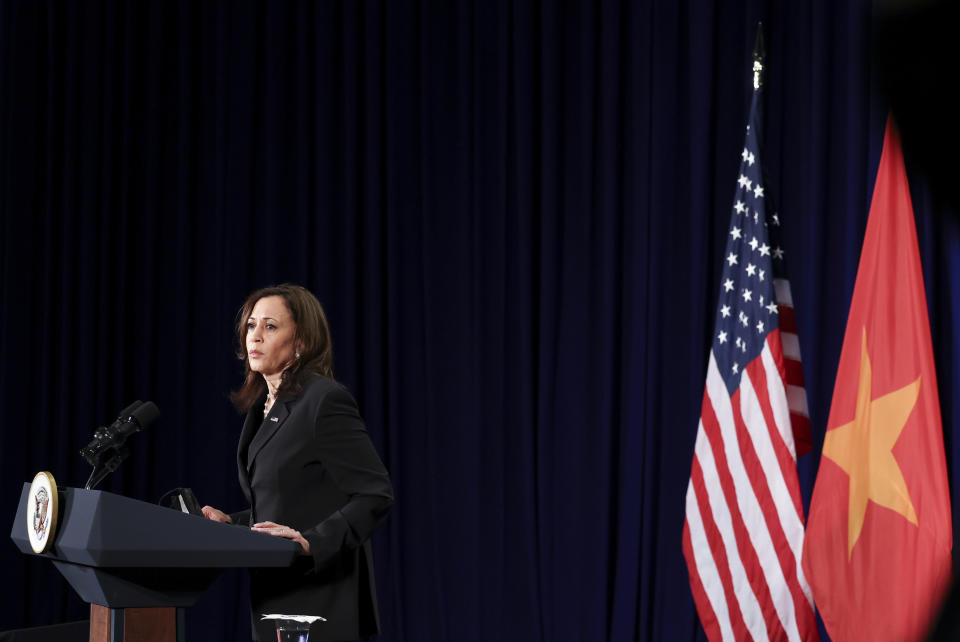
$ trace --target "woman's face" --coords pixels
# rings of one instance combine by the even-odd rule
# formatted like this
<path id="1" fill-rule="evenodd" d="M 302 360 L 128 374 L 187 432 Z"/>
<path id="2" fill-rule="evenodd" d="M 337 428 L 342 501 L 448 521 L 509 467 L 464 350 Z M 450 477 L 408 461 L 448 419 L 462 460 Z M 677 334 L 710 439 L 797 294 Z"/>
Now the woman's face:
<path id="1" fill-rule="evenodd" d="M 295 326 L 284 299 L 279 296 L 266 296 L 257 301 L 247 321 L 246 346 L 250 369 L 266 377 L 278 375 L 294 360 L 295 348 Z"/>

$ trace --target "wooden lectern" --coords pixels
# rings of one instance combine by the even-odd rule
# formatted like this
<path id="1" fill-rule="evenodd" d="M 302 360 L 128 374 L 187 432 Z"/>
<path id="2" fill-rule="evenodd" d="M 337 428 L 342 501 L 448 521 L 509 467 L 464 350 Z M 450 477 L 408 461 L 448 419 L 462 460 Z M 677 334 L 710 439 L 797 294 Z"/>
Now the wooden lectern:
<path id="1" fill-rule="evenodd" d="M 194 604 L 223 569 L 237 567 L 283 567 L 291 565 L 300 553 L 296 542 L 252 531 L 245 527 L 225 524 L 103 491 L 59 488 L 59 523 L 51 550 L 36 556 L 50 559 L 82 599 L 91 605 L 90 642 L 183 642 L 185 638 L 183 609 Z M 16 546 L 25 554 L 35 555 L 26 534 L 26 517 L 30 484 L 25 482 L 11 534 Z"/>

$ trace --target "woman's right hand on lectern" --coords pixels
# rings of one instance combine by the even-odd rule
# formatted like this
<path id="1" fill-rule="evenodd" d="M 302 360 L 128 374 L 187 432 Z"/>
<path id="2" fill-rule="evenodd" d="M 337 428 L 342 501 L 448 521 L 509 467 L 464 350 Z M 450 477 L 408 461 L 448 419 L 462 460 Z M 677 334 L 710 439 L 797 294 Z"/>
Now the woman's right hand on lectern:
<path id="1" fill-rule="evenodd" d="M 232 523 L 230 516 L 217 509 L 205 504 L 201 510 L 204 516 L 208 519 L 215 521 L 226 523 Z"/>

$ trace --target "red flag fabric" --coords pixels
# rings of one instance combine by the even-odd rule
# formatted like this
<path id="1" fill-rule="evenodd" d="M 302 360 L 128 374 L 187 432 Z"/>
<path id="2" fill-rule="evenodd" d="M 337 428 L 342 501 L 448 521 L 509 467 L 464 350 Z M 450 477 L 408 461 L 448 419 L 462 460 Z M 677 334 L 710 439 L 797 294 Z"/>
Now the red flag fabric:
<path id="1" fill-rule="evenodd" d="M 892 120 L 888 120 L 882 153 L 840 359 L 820 465 L 809 512 L 803 554 L 803 568 L 829 635 L 837 642 L 849 640 L 915 640 L 924 638 L 951 578 L 951 514 L 936 377 L 925 294 L 911 199 L 899 139 Z"/>

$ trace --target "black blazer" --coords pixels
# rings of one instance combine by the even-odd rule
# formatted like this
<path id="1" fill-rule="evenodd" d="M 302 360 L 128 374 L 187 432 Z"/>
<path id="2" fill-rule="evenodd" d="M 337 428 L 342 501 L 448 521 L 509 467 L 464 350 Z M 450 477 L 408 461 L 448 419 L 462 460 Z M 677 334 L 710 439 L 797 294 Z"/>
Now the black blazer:
<path id="1" fill-rule="evenodd" d="M 265 418 L 263 412 L 265 398 L 255 404 L 245 418 L 238 449 L 239 481 L 251 508 L 231 516 L 237 524 L 271 521 L 298 529 L 310 544 L 311 557 L 303 557 L 288 569 L 251 569 L 251 609 L 255 624 L 263 613 L 322 615 L 327 621 L 312 626 L 311 640 L 346 640 L 377 633 L 379 626 L 370 535 L 384 520 L 393 502 L 393 490 L 388 474 L 370 440 L 353 398 L 345 388 L 333 380 L 317 376 L 306 379 L 302 393 L 295 398 L 280 396 Z M 275 637 L 272 624 L 257 627 L 261 641 Z"/>

